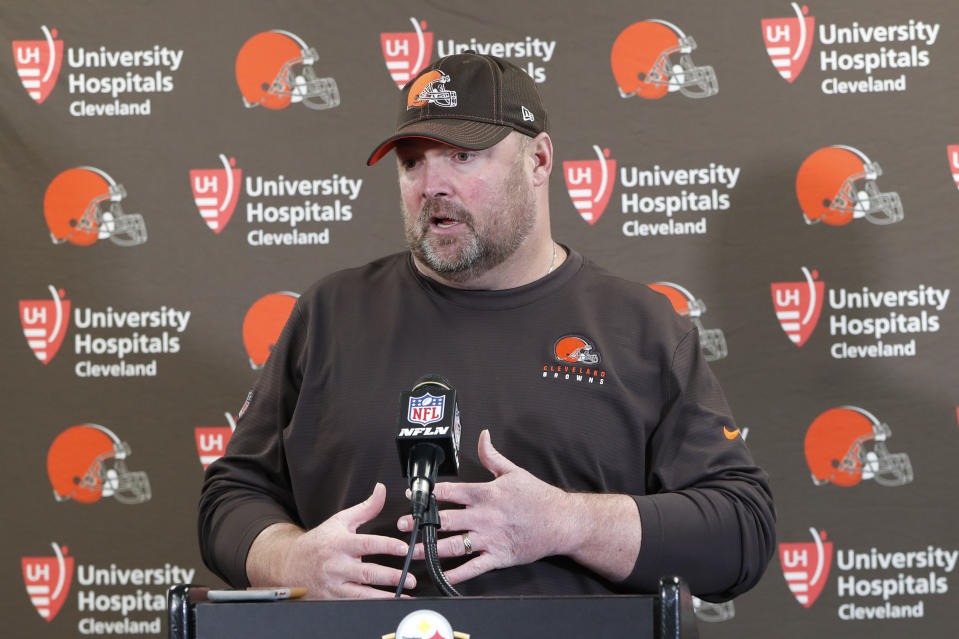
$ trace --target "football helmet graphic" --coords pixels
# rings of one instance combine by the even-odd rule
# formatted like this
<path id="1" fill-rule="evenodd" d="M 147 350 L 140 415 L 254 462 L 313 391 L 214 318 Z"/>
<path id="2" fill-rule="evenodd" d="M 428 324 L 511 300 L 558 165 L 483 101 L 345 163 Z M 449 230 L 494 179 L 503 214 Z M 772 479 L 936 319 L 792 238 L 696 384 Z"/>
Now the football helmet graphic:
<path id="1" fill-rule="evenodd" d="M 846 487 L 858 485 L 862 480 L 871 479 L 884 486 L 899 486 L 912 482 L 913 472 L 908 455 L 904 453 L 890 454 L 885 443 L 892 431 L 888 425 L 880 422 L 866 410 L 851 406 L 843 406 L 828 410 L 817 417 L 808 428 L 805 439 L 805 454 L 814 485 L 822 485 L 828 483 Z"/>
<path id="2" fill-rule="evenodd" d="M 457 92 L 446 89 L 445 83 L 451 81 L 451 77 L 439 70 L 430 70 L 415 79 L 408 92 L 407 99 L 407 110 L 431 103 L 441 107 L 455 107 L 457 103 Z"/>
<path id="3" fill-rule="evenodd" d="M 721 603 L 713 603 L 705 601 L 697 597 L 691 597 L 694 613 L 697 619 L 702 621 L 714 623 L 727 621 L 735 618 L 735 606 L 733 601 L 729 601 Z"/>
<path id="4" fill-rule="evenodd" d="M 244 318 L 242 331 L 244 344 L 248 355 L 251 367 L 255 370 L 261 369 L 267 360 L 294 306 L 299 295 L 291 292 L 279 292 L 266 295 L 257 300 L 247 312 Z"/>
<path id="5" fill-rule="evenodd" d="M 678 284 L 667 282 L 659 282 L 647 285 L 652 289 L 666 296 L 670 301 L 676 312 L 692 321 L 698 330 L 700 343 L 706 361 L 713 361 L 725 358 L 728 354 L 727 344 L 722 329 L 706 329 L 703 325 L 701 319 L 706 311 L 706 305 L 701 299 L 697 299 L 686 289 Z"/>
<path id="6" fill-rule="evenodd" d="M 135 246 L 147 241 L 147 230 L 141 215 L 124 213 L 120 203 L 127 195 L 123 186 L 115 182 L 111 176 L 97 168 L 86 166 L 66 170 L 57 175 L 47 188 L 44 197 L 44 215 L 54 244 L 67 242 L 82 246 L 91 245 L 103 238 L 121 246 Z"/>
<path id="7" fill-rule="evenodd" d="M 689 98 L 703 98 L 715 95 L 718 91 L 718 82 L 712 66 L 694 66 L 690 53 L 697 48 L 693 37 L 685 35 L 677 26 L 662 20 L 647 20 L 632 24 L 620 33 L 614 42 L 611 53 L 611 67 L 621 97 L 639 96 L 646 99 L 659 99 L 671 92 L 678 91 Z"/>
<path id="8" fill-rule="evenodd" d="M 340 97 L 335 80 L 331 77 L 319 78 L 312 65 L 318 61 L 316 49 L 308 47 L 304 41 L 292 33 L 280 30 L 272 30 L 254 35 L 240 48 L 235 65 L 236 79 L 243 98 L 244 105 L 248 108 L 260 106 L 275 110 L 287 108 L 291 103 L 301 102 L 309 108 L 319 110 L 332 108 L 339 105 Z"/>
<path id="9" fill-rule="evenodd" d="M 900 196 L 896 192 L 881 193 L 876 182 L 882 171 L 878 163 L 872 162 L 860 151 L 852 147 L 837 145 L 819 149 L 806 158 L 797 173 L 796 184 L 797 197 L 807 224 L 822 222 L 835 226 L 844 225 L 855 219 L 865 218 L 869 222 L 882 225 L 898 222 L 904 218 Z"/>
<path id="10" fill-rule="evenodd" d="M 599 354 L 593 351 L 593 346 L 584 338 L 573 335 L 569 335 L 561 338 L 554 344 L 554 354 L 557 360 L 573 363 L 591 364 L 590 365 L 599 363 Z"/>
<path id="11" fill-rule="evenodd" d="M 112 497 L 121 503 L 136 504 L 147 501 L 152 497 L 149 481 L 145 472 L 129 472 L 124 462 L 131 452 L 129 445 L 121 441 L 110 429 L 94 424 L 83 424 L 70 427 L 58 435 L 49 449 L 47 459 L 47 470 L 57 502 L 71 500 L 82 503 L 94 503 L 104 497 Z"/>

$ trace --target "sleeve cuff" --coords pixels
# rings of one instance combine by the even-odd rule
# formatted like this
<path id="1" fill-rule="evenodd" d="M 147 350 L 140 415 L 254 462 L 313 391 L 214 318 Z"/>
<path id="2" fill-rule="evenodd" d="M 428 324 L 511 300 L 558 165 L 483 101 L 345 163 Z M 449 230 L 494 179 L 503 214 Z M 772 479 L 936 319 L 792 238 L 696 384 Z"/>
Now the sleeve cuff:
<path id="1" fill-rule="evenodd" d="M 246 562 L 249 551 L 256 537 L 267 527 L 275 523 L 295 523 L 284 510 L 272 502 L 250 501 L 241 505 L 237 505 L 220 524 L 223 531 L 235 531 L 231 534 L 226 532 L 226 537 L 231 537 L 235 540 L 233 544 L 225 544 L 221 548 L 222 555 L 216 563 L 224 569 L 223 577 L 232 587 L 243 588 L 250 586 L 246 571 Z"/>

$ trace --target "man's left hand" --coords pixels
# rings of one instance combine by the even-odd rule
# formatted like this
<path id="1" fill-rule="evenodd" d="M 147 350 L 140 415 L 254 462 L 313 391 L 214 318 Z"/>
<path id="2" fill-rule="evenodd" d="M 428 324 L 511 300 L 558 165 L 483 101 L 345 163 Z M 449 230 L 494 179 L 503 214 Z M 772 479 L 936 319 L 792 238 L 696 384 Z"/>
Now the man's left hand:
<path id="1" fill-rule="evenodd" d="M 439 558 L 467 555 L 466 540 L 467 535 L 475 558 L 444 574 L 452 584 L 462 582 L 494 569 L 530 563 L 546 556 L 563 554 L 569 542 L 568 493 L 540 480 L 502 455 L 492 446 L 489 431 L 484 429 L 479 436 L 478 453 L 482 465 L 494 475 L 493 481 L 482 483 L 437 483 L 433 493 L 438 501 L 463 505 L 463 509 L 439 510 L 440 530 L 461 533 L 440 539 L 436 545 Z M 409 531 L 412 524 L 411 515 L 399 519 L 398 528 L 402 531 Z M 423 546 L 418 544 L 414 558 L 423 558 Z"/>

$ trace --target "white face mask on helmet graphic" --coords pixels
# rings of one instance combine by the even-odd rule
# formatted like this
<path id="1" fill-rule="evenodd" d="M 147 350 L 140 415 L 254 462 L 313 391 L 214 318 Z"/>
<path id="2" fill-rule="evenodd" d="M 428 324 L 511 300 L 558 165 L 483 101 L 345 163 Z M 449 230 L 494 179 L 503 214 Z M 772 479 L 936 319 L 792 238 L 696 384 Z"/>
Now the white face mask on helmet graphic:
<path id="1" fill-rule="evenodd" d="M 706 305 L 701 299 L 697 299 L 685 288 L 677 284 L 669 282 L 659 282 L 647 285 L 652 289 L 666 296 L 678 314 L 690 320 L 698 330 L 700 343 L 706 361 L 714 361 L 724 358 L 729 354 L 724 334 L 721 329 L 708 329 L 703 326 L 702 319 L 706 311 Z"/>

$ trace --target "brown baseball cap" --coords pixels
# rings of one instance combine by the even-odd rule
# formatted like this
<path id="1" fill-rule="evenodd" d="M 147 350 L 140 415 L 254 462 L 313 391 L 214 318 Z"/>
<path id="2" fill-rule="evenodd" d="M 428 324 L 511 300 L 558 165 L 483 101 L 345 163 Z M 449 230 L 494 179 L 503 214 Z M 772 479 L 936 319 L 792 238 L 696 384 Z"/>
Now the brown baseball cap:
<path id="1" fill-rule="evenodd" d="M 532 78 L 518 67 L 498 57 L 468 52 L 445 57 L 421 72 L 402 88 L 400 95 L 399 112 L 395 133 L 377 146 L 366 163 L 372 166 L 391 150 L 399 140 L 412 137 L 425 138 L 468 150 L 486 149 L 498 143 L 513 130 L 534 137 L 547 129 L 547 115 Z"/>

